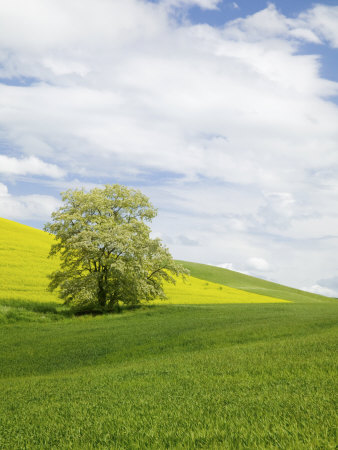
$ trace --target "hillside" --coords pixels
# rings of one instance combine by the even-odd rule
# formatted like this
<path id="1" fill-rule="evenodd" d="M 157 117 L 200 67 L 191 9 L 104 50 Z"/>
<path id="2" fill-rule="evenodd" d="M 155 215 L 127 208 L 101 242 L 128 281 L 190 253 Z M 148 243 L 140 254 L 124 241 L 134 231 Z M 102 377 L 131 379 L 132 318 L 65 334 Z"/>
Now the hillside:
<path id="1" fill-rule="evenodd" d="M 0 218 L 0 300 L 24 300 L 42 302 L 59 302 L 56 294 L 47 291 L 48 280 L 47 275 L 58 267 L 58 259 L 49 259 L 48 254 L 52 240 L 51 236 L 44 232 L 12 221 Z M 308 302 L 328 300 L 327 298 L 297 290 L 232 271 L 202 264 L 181 261 L 183 265 L 190 270 L 191 276 L 183 283 L 180 279 L 175 286 L 167 285 L 165 289 L 168 296 L 168 301 L 158 301 L 154 303 L 185 304 L 259 303 L 268 303 L 285 301 Z"/>
<path id="2" fill-rule="evenodd" d="M 47 291 L 48 280 L 47 275 L 58 267 L 58 263 L 56 260 L 48 259 L 48 255 L 51 243 L 51 236 L 44 232 L 6 219 L 0 218 L 0 299 L 9 299 L 39 301 L 43 302 L 58 301 L 57 296 Z"/>
<path id="3" fill-rule="evenodd" d="M 328 297 L 323 296 L 307 292 L 282 285 L 237 272 L 226 269 L 208 265 L 184 261 L 178 261 L 181 263 L 188 269 L 193 277 L 231 287 L 253 293 L 296 302 L 310 302 L 327 301 Z"/>
<path id="4" fill-rule="evenodd" d="M 56 296 L 46 291 L 48 273 L 57 266 L 57 262 L 47 259 L 51 238 L 47 233 L 0 218 L 0 397 L 5 400 L 0 403 L 0 448 L 6 450 L 29 448 L 241 448 L 336 449 L 337 333 L 338 302 L 215 267 L 185 262 L 194 276 L 167 288 L 169 299 L 165 307 L 155 305 L 117 314 L 93 316 L 76 316 L 59 303 Z M 259 294 L 268 292 L 275 295 L 294 295 L 292 302 Z"/>

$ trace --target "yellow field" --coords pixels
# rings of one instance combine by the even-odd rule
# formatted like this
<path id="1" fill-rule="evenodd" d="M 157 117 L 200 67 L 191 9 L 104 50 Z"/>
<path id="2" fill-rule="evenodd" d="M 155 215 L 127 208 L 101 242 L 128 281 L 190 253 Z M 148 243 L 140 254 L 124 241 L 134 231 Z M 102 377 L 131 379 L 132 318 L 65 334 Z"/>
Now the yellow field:
<path id="1" fill-rule="evenodd" d="M 237 303 L 271 303 L 288 302 L 288 301 L 253 293 L 252 293 L 196 278 L 189 276 L 184 282 L 182 279 L 178 279 L 175 285 L 170 284 L 166 284 L 165 290 L 169 300 L 157 300 L 151 303 L 160 304 L 214 304 Z"/>
<path id="2" fill-rule="evenodd" d="M 47 291 L 48 280 L 47 275 L 57 268 L 58 264 L 57 259 L 47 259 L 52 239 L 52 237 L 43 231 L 22 225 L 15 222 L 0 218 L 0 299 L 12 299 L 45 302 L 60 302 L 56 293 L 51 293 Z M 176 285 L 166 284 L 165 289 L 169 299 L 165 301 L 157 300 L 151 303 L 160 304 L 212 304 L 235 303 L 267 303 L 286 302 L 284 300 L 252 293 L 192 277 L 188 277 L 185 282 L 178 278 Z"/>
<path id="3" fill-rule="evenodd" d="M 58 261 L 47 258 L 52 240 L 51 236 L 44 232 L 15 222 L 0 218 L 0 299 L 12 299 L 36 301 L 42 302 L 59 301 L 56 294 L 47 291 L 48 280 L 47 275 L 58 267 Z"/>

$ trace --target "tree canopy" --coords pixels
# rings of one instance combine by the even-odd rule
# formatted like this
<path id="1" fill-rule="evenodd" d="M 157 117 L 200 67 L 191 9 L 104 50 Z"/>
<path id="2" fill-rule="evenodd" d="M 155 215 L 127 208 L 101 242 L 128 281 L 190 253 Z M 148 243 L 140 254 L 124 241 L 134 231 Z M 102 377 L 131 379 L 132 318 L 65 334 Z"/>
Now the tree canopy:
<path id="1" fill-rule="evenodd" d="M 187 270 L 174 261 L 169 251 L 158 238 L 154 239 L 150 237 L 151 230 L 148 224 L 158 213 L 146 196 L 138 190 L 116 184 L 106 185 L 103 189 L 95 188 L 86 193 L 84 189 L 70 190 L 62 193 L 62 206 L 52 214 L 51 221 L 45 225 L 45 230 L 56 237 L 50 251 L 50 256 L 58 255 L 61 261 L 59 270 L 51 274 L 49 288 L 53 290 L 59 287 L 59 296 L 69 303 L 87 308 L 113 309 L 121 303 L 134 304 L 159 298 L 166 298 L 163 288 L 163 281 L 174 283 L 177 276 L 187 274 Z"/>

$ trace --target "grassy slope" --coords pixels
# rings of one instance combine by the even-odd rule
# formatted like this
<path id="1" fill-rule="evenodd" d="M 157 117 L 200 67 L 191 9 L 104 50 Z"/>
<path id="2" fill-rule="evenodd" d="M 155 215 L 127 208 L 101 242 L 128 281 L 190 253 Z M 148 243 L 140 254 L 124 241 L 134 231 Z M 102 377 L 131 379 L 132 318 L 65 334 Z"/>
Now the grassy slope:
<path id="1" fill-rule="evenodd" d="M 250 292 L 277 298 L 298 302 L 310 302 L 327 301 L 328 297 L 310 293 L 271 282 L 233 271 L 213 266 L 202 264 L 183 261 L 180 261 L 185 267 L 189 269 L 192 276 L 203 280 L 207 280 L 212 282 Z"/>

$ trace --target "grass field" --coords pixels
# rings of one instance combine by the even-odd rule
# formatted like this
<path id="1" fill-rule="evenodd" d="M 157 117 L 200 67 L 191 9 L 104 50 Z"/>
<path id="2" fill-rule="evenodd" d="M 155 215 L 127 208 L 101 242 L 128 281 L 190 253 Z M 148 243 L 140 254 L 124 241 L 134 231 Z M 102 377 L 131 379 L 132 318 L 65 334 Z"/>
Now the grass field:
<path id="1" fill-rule="evenodd" d="M 137 449 L 149 448 L 290 449 L 335 449 L 337 441 L 337 358 L 338 304 L 337 300 L 302 292 L 223 269 L 191 263 L 184 263 L 195 277 L 168 288 L 169 304 L 148 306 L 114 315 L 74 317 L 52 294 L 46 292 L 46 276 L 54 263 L 46 259 L 51 238 L 43 232 L 0 219 L 0 449 L 92 449 L 96 448 Z M 258 296 L 259 303 L 240 303 L 244 296 L 248 302 Z"/>
<path id="2" fill-rule="evenodd" d="M 203 306 L 157 306 L 109 317 L 65 319 L 59 322 L 35 323 L 19 323 L 0 327 L 1 352 L 0 357 L 0 449 L 47 448 L 83 449 L 92 448 L 163 448 L 336 449 L 336 429 L 337 421 L 335 397 L 337 390 L 336 354 L 337 334 L 337 304 L 324 302 L 317 304 L 250 304 Z"/>

